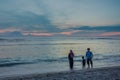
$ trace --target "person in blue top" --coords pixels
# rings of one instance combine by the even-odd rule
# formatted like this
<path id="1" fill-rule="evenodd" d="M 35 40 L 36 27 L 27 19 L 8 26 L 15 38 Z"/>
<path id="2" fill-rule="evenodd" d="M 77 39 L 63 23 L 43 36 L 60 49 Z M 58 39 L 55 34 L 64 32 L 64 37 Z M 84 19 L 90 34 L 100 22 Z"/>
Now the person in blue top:
<path id="1" fill-rule="evenodd" d="M 87 48 L 86 56 L 88 68 L 90 68 L 90 63 L 92 68 L 93 68 L 93 64 L 92 57 L 93 59 L 93 54 L 90 50 L 90 48 Z"/>

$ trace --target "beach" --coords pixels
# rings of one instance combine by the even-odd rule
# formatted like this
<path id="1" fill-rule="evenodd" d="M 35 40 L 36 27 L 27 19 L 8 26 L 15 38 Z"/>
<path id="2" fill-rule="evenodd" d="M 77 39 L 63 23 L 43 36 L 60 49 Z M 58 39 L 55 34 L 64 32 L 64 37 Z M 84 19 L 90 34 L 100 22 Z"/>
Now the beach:
<path id="1" fill-rule="evenodd" d="M 12 76 L 1 78 L 0 79 L 1 80 L 120 80 L 120 73 L 119 75 L 120 71 L 120 66 L 112 66 L 114 67 L 110 67 L 94 68 L 90 69 L 76 70 L 69 71 L 55 72 L 50 73 L 38 74 L 40 73 L 26 75 Z"/>

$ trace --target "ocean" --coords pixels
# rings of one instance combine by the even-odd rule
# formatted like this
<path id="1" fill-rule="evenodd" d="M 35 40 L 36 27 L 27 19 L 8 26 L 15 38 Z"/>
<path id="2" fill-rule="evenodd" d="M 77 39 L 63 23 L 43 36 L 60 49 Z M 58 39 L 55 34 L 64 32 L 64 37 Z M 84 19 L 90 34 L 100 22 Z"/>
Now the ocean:
<path id="1" fill-rule="evenodd" d="M 100 67 L 119 66 L 120 66 L 120 39 L 116 38 L 93 38 L 75 37 L 0 37 L 0 77 L 11 76 L 28 74 L 39 73 L 56 72 L 63 71 L 67 71 L 69 70 L 68 55 L 69 51 L 72 49 L 75 55 L 74 60 L 74 68 L 75 70 L 79 70 L 82 69 L 82 63 L 81 65 L 82 56 L 85 56 L 86 50 L 88 48 L 90 48 L 94 55 L 93 58 L 93 64 L 94 68 Z"/>

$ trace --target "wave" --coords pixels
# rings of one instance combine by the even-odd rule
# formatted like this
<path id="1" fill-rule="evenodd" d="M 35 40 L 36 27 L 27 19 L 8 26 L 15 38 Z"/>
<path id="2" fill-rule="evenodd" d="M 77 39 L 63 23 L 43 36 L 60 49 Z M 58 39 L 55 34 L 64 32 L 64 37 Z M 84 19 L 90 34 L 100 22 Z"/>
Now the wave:
<path id="1" fill-rule="evenodd" d="M 17 65 L 28 64 L 32 64 L 29 62 L 11 62 L 9 63 L 4 63 L 0 64 L 0 67 L 8 67 Z"/>
<path id="2" fill-rule="evenodd" d="M 32 64 L 33 62 L 22 60 L 18 59 L 20 60 L 9 58 L 2 58 L 4 59 L 0 59 L 0 67 L 9 67 L 17 65 L 28 64 Z"/>
<path id="3" fill-rule="evenodd" d="M 20 58 L 18 59 L 8 58 L 0 59 L 0 67 L 10 67 L 20 65 L 31 64 L 35 64 L 43 62 L 48 63 L 52 63 L 55 62 L 53 63 L 58 62 L 60 63 L 61 61 L 61 63 L 66 62 L 68 62 L 68 58 L 67 57 L 55 58 L 49 58 L 43 59 L 38 57 L 38 58 L 24 59 Z M 120 61 L 120 55 L 107 55 L 95 54 L 93 60 L 94 61 L 98 61 L 102 60 L 105 61 L 103 60 L 116 61 Z M 82 55 L 77 55 L 79 56 L 75 56 L 74 61 L 77 62 L 81 62 L 82 60 Z"/>
<path id="4" fill-rule="evenodd" d="M 35 45 L 74 45 L 87 44 L 95 44 L 93 43 L 41 43 L 35 44 L 27 43 L 29 44 L 23 43 L 16 43 L 12 44 L 0 44 L 0 46 L 13 46 L 17 45 L 21 46 L 26 45 L 24 46 Z"/>
<path id="5" fill-rule="evenodd" d="M 7 42 L 14 42 L 25 41 L 25 39 L 12 39 L 4 38 L 0 38 L 0 42 L 6 41 Z"/>

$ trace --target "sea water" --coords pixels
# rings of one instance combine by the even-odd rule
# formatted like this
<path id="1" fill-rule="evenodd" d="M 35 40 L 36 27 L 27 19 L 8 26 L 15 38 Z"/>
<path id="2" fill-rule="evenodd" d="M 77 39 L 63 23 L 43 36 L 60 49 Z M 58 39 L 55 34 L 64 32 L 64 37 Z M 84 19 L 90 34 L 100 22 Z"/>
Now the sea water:
<path id="1" fill-rule="evenodd" d="M 69 51 L 72 49 L 75 55 L 74 60 L 74 68 L 75 70 L 79 70 L 82 69 L 82 63 L 81 65 L 82 56 L 85 56 L 86 50 L 88 48 L 90 48 L 94 55 L 93 58 L 93 64 L 95 68 L 98 67 L 99 67 L 120 66 L 120 39 L 112 38 L 90 38 L 72 37 L 1 37 L 0 40 L 0 77 L 28 74 L 37 73 L 57 72 L 62 71 L 67 71 L 69 70 L 68 55 Z"/>

